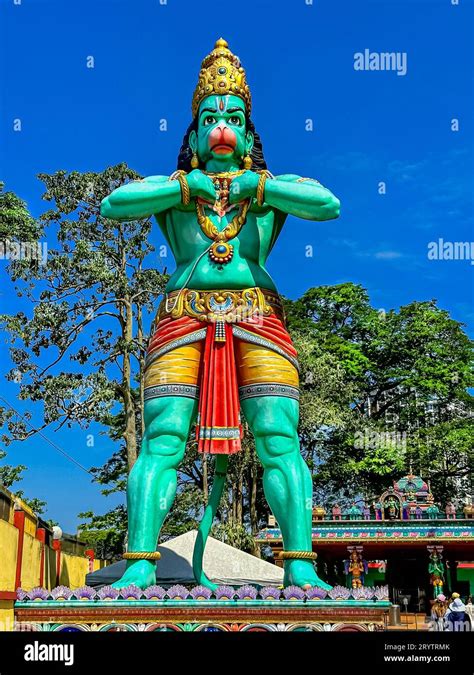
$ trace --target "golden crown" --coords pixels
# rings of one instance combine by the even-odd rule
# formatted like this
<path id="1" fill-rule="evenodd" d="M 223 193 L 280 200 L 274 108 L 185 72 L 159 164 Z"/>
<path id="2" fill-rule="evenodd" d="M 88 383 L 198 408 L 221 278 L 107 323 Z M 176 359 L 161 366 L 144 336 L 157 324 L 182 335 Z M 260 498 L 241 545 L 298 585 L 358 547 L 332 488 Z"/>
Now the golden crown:
<path id="1" fill-rule="evenodd" d="M 213 94 L 221 95 L 232 94 L 243 99 L 246 105 L 247 112 L 250 113 L 251 107 L 251 95 L 246 79 L 245 71 L 240 64 L 239 58 L 231 52 L 226 41 L 222 37 L 216 41 L 214 50 L 202 60 L 198 83 L 193 96 L 192 105 L 192 113 L 194 118 L 197 114 L 200 102 L 206 97 Z"/>

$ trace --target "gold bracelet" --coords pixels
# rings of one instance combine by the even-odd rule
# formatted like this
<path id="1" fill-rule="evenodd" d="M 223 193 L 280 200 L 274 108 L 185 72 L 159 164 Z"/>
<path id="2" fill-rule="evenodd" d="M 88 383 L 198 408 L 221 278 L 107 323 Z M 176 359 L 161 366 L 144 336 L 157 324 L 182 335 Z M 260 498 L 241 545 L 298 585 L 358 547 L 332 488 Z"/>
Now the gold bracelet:
<path id="1" fill-rule="evenodd" d="M 309 551 L 281 551 L 279 557 L 284 560 L 289 559 L 317 560 L 317 553 Z"/>
<path id="2" fill-rule="evenodd" d="M 312 178 L 302 177 L 301 177 L 296 180 L 296 183 L 300 183 L 308 181 L 311 181 L 319 185 L 321 185 L 321 183 L 317 180 Z"/>
<path id="3" fill-rule="evenodd" d="M 263 206 L 264 202 L 264 195 L 265 185 L 268 175 L 266 171 L 262 171 L 260 175 L 257 187 L 256 198 L 257 196 L 257 202 L 258 206 Z"/>
<path id="4" fill-rule="evenodd" d="M 161 558 L 161 554 L 157 551 L 151 552 L 127 552 L 122 555 L 125 560 L 158 560 Z"/>
<path id="5" fill-rule="evenodd" d="M 182 170 L 175 171 L 170 177 L 169 180 L 176 180 L 179 182 L 181 190 L 181 200 L 183 205 L 188 205 L 190 202 L 190 191 L 188 183 L 186 177 L 186 172 Z"/>

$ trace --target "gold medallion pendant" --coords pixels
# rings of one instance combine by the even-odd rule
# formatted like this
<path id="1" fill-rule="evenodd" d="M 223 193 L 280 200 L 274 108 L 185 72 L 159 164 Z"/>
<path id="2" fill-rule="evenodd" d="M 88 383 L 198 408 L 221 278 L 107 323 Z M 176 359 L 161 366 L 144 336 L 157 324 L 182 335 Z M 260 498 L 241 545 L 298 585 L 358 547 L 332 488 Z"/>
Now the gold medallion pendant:
<path id="1" fill-rule="evenodd" d="M 224 241 L 216 241 L 211 245 L 209 252 L 209 256 L 212 261 L 216 263 L 225 264 L 231 261 L 233 256 L 234 246 Z"/>

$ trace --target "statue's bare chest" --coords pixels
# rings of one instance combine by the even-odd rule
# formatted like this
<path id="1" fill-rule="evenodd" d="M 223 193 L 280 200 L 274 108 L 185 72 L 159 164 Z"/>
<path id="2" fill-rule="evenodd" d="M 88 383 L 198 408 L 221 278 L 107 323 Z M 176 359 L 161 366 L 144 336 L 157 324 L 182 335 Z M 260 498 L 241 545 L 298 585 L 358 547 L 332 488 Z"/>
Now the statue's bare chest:
<path id="1" fill-rule="evenodd" d="M 217 239 L 233 244 L 240 256 L 255 259 L 268 254 L 281 228 L 273 210 L 269 209 L 249 210 L 245 215 L 245 222 L 241 224 L 235 221 L 241 213 L 241 209 L 233 209 L 220 216 L 209 208 L 201 208 L 199 213 L 194 207 L 189 209 L 172 209 L 166 213 L 164 221 L 160 225 L 172 248 L 175 256 L 181 257 L 181 255 L 188 257 L 194 252 L 198 253 L 209 246 Z M 206 221 L 201 218 L 204 214 Z"/>

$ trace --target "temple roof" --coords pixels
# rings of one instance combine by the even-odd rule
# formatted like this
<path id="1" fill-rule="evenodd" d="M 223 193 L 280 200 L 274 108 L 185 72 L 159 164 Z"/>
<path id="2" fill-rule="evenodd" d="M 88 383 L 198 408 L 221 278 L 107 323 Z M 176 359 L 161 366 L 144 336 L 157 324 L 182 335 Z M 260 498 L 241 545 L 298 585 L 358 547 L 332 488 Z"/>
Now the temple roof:
<path id="1" fill-rule="evenodd" d="M 334 555 L 346 554 L 348 545 L 362 545 L 367 553 L 373 559 L 382 558 L 399 550 L 406 554 L 410 551 L 426 552 L 427 545 L 441 545 L 460 560 L 467 561 L 473 560 L 474 552 L 474 520 L 461 522 L 457 521 L 396 521 L 362 521 L 356 522 L 320 521 L 312 525 L 312 542 L 315 550 L 321 552 L 326 548 Z M 283 543 L 281 530 L 277 527 L 269 527 L 259 532 L 255 540 L 261 545 L 268 545 L 274 550 L 281 550 Z"/>
<path id="2" fill-rule="evenodd" d="M 429 488 L 426 482 L 419 476 L 410 473 L 405 476 L 394 482 L 394 488 L 397 492 L 404 493 L 413 491 L 418 494 L 428 494 Z"/>

